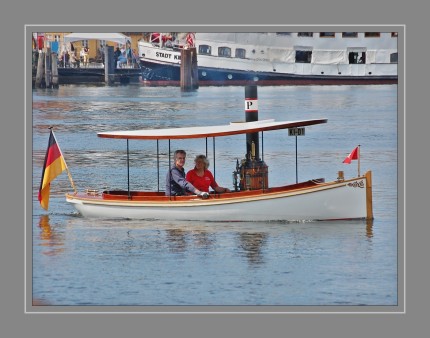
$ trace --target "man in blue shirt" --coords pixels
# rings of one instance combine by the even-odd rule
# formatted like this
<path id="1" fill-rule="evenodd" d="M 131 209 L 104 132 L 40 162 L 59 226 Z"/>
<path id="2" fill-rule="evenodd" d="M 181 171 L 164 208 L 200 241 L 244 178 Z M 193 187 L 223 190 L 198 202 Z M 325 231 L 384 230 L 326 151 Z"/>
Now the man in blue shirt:
<path id="1" fill-rule="evenodd" d="M 186 156 L 186 152 L 183 150 L 176 150 L 174 153 L 174 165 L 169 171 L 166 176 L 166 196 L 180 196 L 185 195 L 189 192 L 197 195 L 203 198 L 208 198 L 209 194 L 206 192 L 202 192 L 194 187 L 194 186 L 185 179 L 185 172 L 184 168 Z"/>

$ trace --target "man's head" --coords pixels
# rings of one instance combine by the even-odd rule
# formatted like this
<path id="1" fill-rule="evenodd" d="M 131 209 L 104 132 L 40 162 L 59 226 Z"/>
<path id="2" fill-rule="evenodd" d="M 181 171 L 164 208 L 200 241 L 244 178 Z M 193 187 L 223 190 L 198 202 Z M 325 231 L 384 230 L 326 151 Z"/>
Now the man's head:
<path id="1" fill-rule="evenodd" d="M 184 166 L 186 157 L 186 152 L 183 150 L 176 150 L 174 153 L 174 161 L 176 166 L 181 168 Z"/>

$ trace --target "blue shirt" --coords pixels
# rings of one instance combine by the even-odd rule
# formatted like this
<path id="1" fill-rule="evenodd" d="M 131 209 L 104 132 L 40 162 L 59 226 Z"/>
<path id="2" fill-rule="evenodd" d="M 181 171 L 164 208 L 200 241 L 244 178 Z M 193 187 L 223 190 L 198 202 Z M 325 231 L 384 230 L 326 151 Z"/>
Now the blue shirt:
<path id="1" fill-rule="evenodd" d="M 185 179 L 185 171 L 182 167 L 182 170 L 176 167 L 171 168 L 168 172 L 166 176 L 166 190 L 165 194 L 168 196 L 172 195 L 173 196 L 178 196 L 185 195 L 187 191 L 193 193 L 195 193 L 196 188 L 190 183 Z"/>

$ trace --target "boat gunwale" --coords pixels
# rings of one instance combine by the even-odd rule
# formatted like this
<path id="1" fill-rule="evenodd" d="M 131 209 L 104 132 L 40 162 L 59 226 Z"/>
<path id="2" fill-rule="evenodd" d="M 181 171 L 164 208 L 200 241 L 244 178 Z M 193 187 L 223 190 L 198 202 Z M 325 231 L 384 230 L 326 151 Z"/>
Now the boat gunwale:
<path id="1" fill-rule="evenodd" d="M 312 180 L 291 185 L 278 187 L 269 188 L 264 190 L 255 190 L 220 194 L 216 193 L 210 194 L 210 199 L 202 199 L 196 195 L 180 196 L 165 196 L 163 192 L 146 192 L 151 194 L 152 198 L 145 199 L 136 197 L 129 199 L 127 191 L 118 191 L 124 194 L 119 198 L 111 197 L 114 195 L 109 195 L 110 198 L 104 198 L 103 194 L 93 195 L 67 193 L 66 198 L 69 202 L 78 201 L 84 204 L 117 205 L 136 207 L 144 206 L 161 207 L 199 206 L 220 205 L 234 203 L 240 203 L 265 200 L 301 195 L 347 186 L 351 182 L 359 180 L 367 180 L 366 175 L 341 181 L 319 182 Z"/>

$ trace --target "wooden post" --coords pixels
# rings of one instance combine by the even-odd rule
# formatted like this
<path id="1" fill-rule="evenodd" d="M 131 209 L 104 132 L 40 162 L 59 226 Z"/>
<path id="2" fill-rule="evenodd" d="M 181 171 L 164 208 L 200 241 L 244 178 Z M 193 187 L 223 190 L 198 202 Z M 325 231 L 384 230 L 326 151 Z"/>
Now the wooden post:
<path id="1" fill-rule="evenodd" d="M 44 61 L 45 57 L 43 52 L 39 52 L 38 55 L 38 61 L 36 74 L 35 87 L 37 88 L 41 88 L 42 86 L 43 79 L 44 75 Z"/>
<path id="2" fill-rule="evenodd" d="M 373 207 L 372 188 L 372 173 L 371 171 L 367 171 L 365 175 L 366 181 L 366 208 L 367 214 L 366 219 L 371 220 L 374 218 L 373 215 Z"/>
<path id="3" fill-rule="evenodd" d="M 108 45 L 104 46 L 104 59 L 105 79 L 105 83 L 109 85 L 113 83 L 115 74 L 114 76 L 116 66 L 114 63 L 114 47 L 112 46 L 106 46 Z"/>
<path id="4" fill-rule="evenodd" d="M 51 75 L 52 77 L 51 70 L 51 58 L 50 47 L 48 47 L 46 48 L 45 59 L 45 85 L 47 88 L 51 87 Z"/>
<path id="5" fill-rule="evenodd" d="M 51 52 L 51 59 L 52 77 L 52 87 L 54 88 L 58 88 L 59 82 L 58 70 L 57 65 L 57 53 L 53 52 L 52 54 Z"/>
<path id="6" fill-rule="evenodd" d="M 191 89 L 191 60 L 190 49 L 182 49 L 181 51 L 181 55 L 180 76 L 180 86 L 182 91 L 190 91 Z"/>
<path id="7" fill-rule="evenodd" d="M 199 87 L 198 78 L 198 70 L 197 55 L 197 51 L 195 47 L 194 47 L 192 48 L 191 49 L 192 56 L 191 59 L 192 59 L 191 62 L 192 71 L 191 69 L 192 75 L 191 74 L 192 81 L 192 85 L 193 89 L 197 89 Z"/>
<path id="8" fill-rule="evenodd" d="M 180 80 L 181 90 L 186 91 L 191 91 L 198 88 L 198 78 L 197 57 L 196 48 L 190 48 L 186 49 L 181 49 Z"/>

